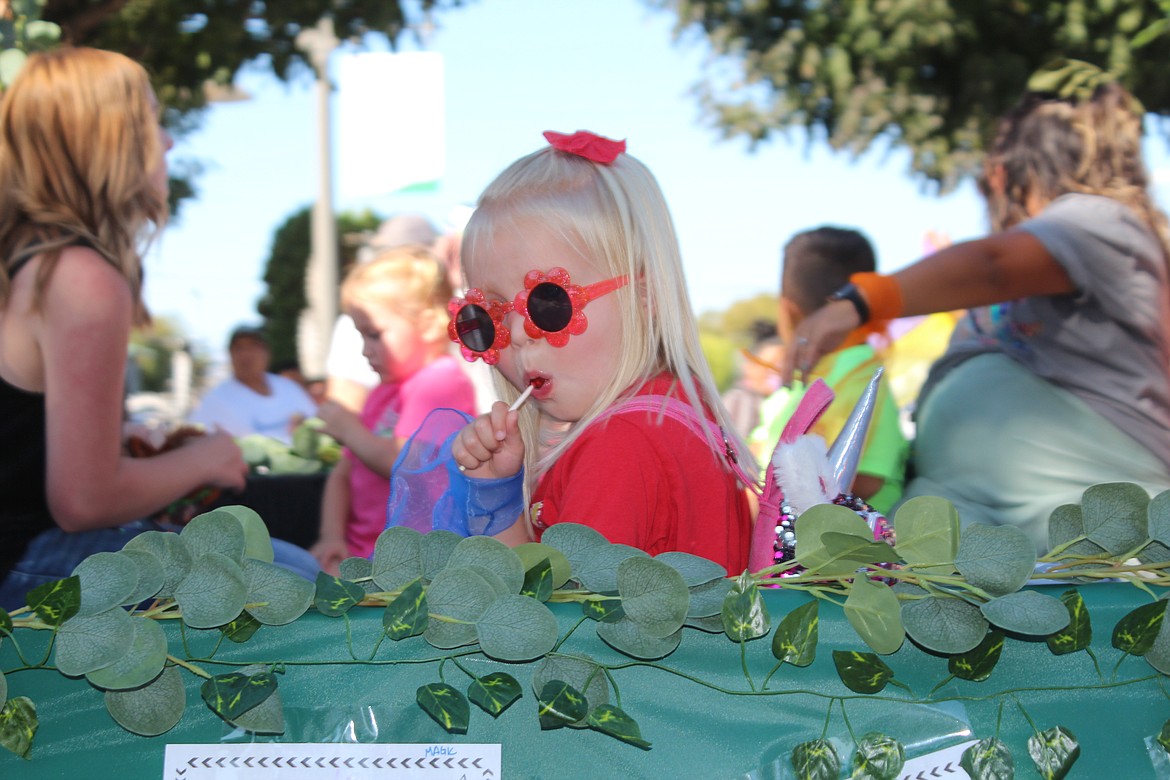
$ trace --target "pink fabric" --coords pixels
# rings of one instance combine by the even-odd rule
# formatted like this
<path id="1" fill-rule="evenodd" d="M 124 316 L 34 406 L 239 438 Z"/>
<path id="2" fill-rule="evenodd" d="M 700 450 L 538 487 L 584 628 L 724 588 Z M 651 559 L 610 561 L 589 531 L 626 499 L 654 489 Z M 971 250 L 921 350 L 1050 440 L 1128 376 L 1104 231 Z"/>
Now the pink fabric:
<path id="1" fill-rule="evenodd" d="M 419 428 L 426 417 L 434 408 L 452 408 L 473 415 L 475 411 L 475 395 L 472 383 L 453 357 L 443 356 L 424 367 L 401 383 L 382 383 L 373 389 L 367 399 L 360 416 L 366 428 L 382 436 L 391 436 L 404 441 Z M 346 528 L 346 538 L 351 556 L 370 557 L 378 535 L 385 529 L 390 483 L 367 467 L 346 448 L 344 455 L 351 460 L 350 485 L 350 515 Z"/>

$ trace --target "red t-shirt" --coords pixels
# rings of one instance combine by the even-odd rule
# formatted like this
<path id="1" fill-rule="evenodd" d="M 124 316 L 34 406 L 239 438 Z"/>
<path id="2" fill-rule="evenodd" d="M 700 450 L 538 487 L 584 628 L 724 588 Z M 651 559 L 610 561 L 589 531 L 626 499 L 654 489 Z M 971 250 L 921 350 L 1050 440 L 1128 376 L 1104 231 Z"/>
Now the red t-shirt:
<path id="1" fill-rule="evenodd" d="M 557 522 L 574 522 L 593 527 L 611 542 L 631 545 L 654 555 L 669 551 L 682 551 L 706 558 L 724 566 L 730 575 L 738 575 L 746 568 L 751 531 L 750 508 L 744 488 L 726 464 L 722 452 L 686 424 L 655 412 L 640 411 L 614 414 L 591 424 L 541 478 L 532 497 L 531 515 L 538 533 Z M 672 379 L 662 375 L 649 382 L 637 395 L 669 395 Z"/>

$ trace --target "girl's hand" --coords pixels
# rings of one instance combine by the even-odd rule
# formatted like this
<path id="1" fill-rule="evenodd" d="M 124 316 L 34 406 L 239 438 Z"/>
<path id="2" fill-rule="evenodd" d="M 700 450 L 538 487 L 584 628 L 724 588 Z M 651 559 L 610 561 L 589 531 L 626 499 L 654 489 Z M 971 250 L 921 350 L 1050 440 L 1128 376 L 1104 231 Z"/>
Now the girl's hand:
<path id="1" fill-rule="evenodd" d="M 241 450 L 229 433 L 222 431 L 216 431 L 203 436 L 190 438 L 182 445 L 183 449 L 198 450 L 198 461 L 208 470 L 202 483 L 222 488 L 241 490 L 245 487 L 248 468 L 243 459 Z"/>
<path id="2" fill-rule="evenodd" d="M 799 322 L 793 331 L 790 343 L 786 344 L 780 364 L 782 385 L 790 387 L 795 376 L 807 385 L 807 374 L 824 356 L 839 348 L 849 334 L 861 324 L 857 311 L 850 301 L 832 301 Z"/>
<path id="3" fill-rule="evenodd" d="M 337 538 L 335 539 L 320 539 L 308 550 L 316 559 L 324 572 L 332 576 L 340 576 L 339 567 L 340 562 L 351 556 L 344 539 Z"/>
<path id="4" fill-rule="evenodd" d="M 523 467 L 524 447 L 518 424 L 519 411 L 510 411 L 505 403 L 496 401 L 488 413 L 480 416 L 461 430 L 452 443 L 452 454 L 461 469 L 473 478 L 500 478 L 514 476 Z"/>
<path id="5" fill-rule="evenodd" d="M 317 415 L 325 424 L 324 431 L 342 444 L 346 444 L 354 427 L 363 428 L 360 418 L 346 407 L 333 400 L 326 400 L 319 405 Z"/>

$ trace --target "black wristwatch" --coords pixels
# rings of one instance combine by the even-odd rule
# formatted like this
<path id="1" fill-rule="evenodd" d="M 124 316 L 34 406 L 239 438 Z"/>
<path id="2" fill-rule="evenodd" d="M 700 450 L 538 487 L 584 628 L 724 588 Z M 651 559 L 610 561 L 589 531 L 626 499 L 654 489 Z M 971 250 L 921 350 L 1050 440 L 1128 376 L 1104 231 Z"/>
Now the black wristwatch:
<path id="1" fill-rule="evenodd" d="M 849 301 L 854 307 L 860 319 L 861 324 L 867 323 L 870 318 L 870 312 L 869 307 L 860 290 L 850 281 L 826 298 L 829 302 L 844 300 Z"/>

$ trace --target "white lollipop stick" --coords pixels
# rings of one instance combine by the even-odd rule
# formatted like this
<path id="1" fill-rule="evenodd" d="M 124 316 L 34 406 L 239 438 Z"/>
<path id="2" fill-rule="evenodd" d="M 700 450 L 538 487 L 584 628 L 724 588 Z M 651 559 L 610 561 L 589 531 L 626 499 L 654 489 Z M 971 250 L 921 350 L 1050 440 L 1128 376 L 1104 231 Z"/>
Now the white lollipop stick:
<path id="1" fill-rule="evenodd" d="M 525 390 L 511 405 L 508 410 L 509 412 L 518 410 L 528 398 L 531 394 L 535 387 L 535 385 L 530 384 Z"/>

